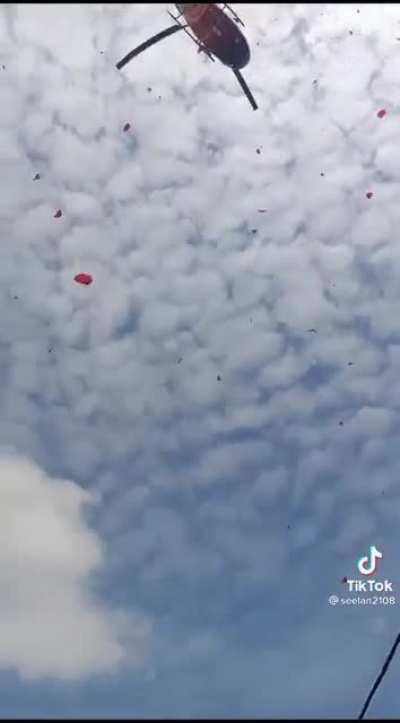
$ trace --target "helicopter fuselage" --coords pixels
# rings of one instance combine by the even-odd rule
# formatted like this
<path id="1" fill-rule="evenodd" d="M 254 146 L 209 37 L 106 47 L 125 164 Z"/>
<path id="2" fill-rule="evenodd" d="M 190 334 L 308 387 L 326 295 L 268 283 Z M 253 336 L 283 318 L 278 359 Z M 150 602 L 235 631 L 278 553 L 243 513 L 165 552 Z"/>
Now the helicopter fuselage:
<path id="1" fill-rule="evenodd" d="M 215 3 L 187 3 L 181 4 L 175 3 L 176 7 L 198 40 L 208 51 L 214 55 L 225 65 L 233 69 L 239 70 L 247 65 L 250 59 L 250 51 L 247 41 L 233 20 Z"/>

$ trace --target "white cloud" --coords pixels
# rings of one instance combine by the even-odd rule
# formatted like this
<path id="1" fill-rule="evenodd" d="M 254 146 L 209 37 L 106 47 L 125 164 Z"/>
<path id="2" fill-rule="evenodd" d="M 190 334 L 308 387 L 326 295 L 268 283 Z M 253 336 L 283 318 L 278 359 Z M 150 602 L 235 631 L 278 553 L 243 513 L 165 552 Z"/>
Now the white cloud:
<path id="1" fill-rule="evenodd" d="M 274 692 L 276 709 L 291 714 L 302 691 L 310 707 L 321 664 L 317 658 L 308 675 L 298 665 L 283 695 L 272 657 L 268 661 L 272 688 L 263 693 L 246 668 L 263 631 L 278 630 L 308 642 L 302 647 L 309 659 L 320 638 L 299 616 L 315 615 L 309 580 L 331 586 L 331 567 L 349 567 L 376 537 L 395 567 L 397 545 L 390 532 L 398 518 L 399 344 L 398 144 L 396 6 L 349 5 L 237 4 L 253 54 L 244 74 L 260 106 L 253 114 L 230 71 L 198 54 L 184 32 L 151 49 L 120 72 L 114 64 L 127 51 L 170 23 L 162 5 L 137 5 L 29 6 L 4 5 L 0 13 L 0 90 L 1 230 L 0 444 L 11 444 L 24 458 L 3 456 L 0 470 L 14 470 L 14 487 L 4 481 L 3 569 L 4 644 L 0 664 L 26 676 L 74 679 L 122 669 L 124 662 L 143 664 L 150 639 L 149 619 L 158 618 L 159 667 L 168 667 L 178 620 L 187 658 L 176 653 L 180 691 L 188 658 L 200 660 L 195 688 L 207 679 L 223 680 L 231 630 L 243 626 L 243 656 L 236 653 L 247 709 L 258 715 Z M 224 713 L 237 687 L 231 679 L 214 694 Z M 218 676 L 210 675 L 215 618 L 218 614 Z M 88 526 L 81 511 L 92 494 L 102 493 Z M 337 690 L 356 665 L 349 655 L 337 675 Z M 279 616 L 263 610 L 272 588 L 279 598 Z M 75 285 L 73 278 L 80 270 L 94 275 L 91 287 Z M 334 695 L 321 686 L 318 701 L 336 711 Z M 246 605 L 263 618 L 263 625 L 243 623 Z M 279 639 L 281 670 L 287 670 L 286 639 Z M 102 598 L 90 585 L 102 573 Z M 283 601 L 288 578 L 297 583 Z M 138 598 L 145 613 L 131 616 Z M 382 120 L 375 115 L 383 106 L 388 112 Z M 344 636 L 352 625 L 343 618 Z M 162 714 L 173 709 L 169 697 Z"/>
<path id="2" fill-rule="evenodd" d="M 0 460 L 1 489 L 0 494 L 0 633 L 1 637 L 0 668 L 16 670 L 23 678 L 36 679 L 42 677 L 75 680 L 99 673 L 116 672 L 121 664 L 129 660 L 139 664 L 145 659 L 151 626 L 146 619 L 122 614 L 106 607 L 94 594 L 92 577 L 102 564 L 104 555 L 103 545 L 97 534 L 90 530 L 83 514 L 83 505 L 93 500 L 93 496 L 70 481 L 50 478 L 28 459 L 2 453 Z"/>

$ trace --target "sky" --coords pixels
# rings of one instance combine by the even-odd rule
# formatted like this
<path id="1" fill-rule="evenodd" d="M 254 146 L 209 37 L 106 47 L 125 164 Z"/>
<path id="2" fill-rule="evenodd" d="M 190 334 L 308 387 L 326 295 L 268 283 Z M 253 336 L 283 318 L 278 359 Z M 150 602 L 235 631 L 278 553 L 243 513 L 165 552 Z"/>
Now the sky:
<path id="1" fill-rule="evenodd" d="M 131 49 L 171 23 L 164 4 L 110 4 L 3 4 L 0 9 L 0 152 L 2 179 L 0 198 L 0 381 L 0 696 L 3 716 L 216 718 L 356 717 L 397 633 L 400 601 L 398 584 L 399 542 L 400 283 L 399 194 L 400 168 L 400 4 L 235 4 L 251 49 L 251 62 L 242 72 L 260 108 L 253 112 L 230 69 L 201 55 L 186 34 L 177 33 L 119 70 L 114 65 Z M 395 603 L 329 605 L 330 595 L 342 596 L 372 544 L 383 552 L 376 578 L 392 581 Z M 367 715 L 398 717 L 400 661 L 396 657 Z M 78 272 L 92 275 L 90 286 L 74 282 Z"/>

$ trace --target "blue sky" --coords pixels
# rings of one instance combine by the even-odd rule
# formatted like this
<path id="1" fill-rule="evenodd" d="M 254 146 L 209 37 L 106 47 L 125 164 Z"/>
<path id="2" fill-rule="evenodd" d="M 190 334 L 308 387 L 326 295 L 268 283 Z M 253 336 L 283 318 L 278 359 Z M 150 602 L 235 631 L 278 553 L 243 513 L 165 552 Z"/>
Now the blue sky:
<path id="1" fill-rule="evenodd" d="M 253 56 L 243 73 L 260 107 L 253 113 L 230 71 L 200 54 L 184 34 L 169 38 L 118 72 L 114 64 L 133 47 L 170 23 L 163 4 L 4 5 L 0 11 L 0 88 L 1 223 L 0 550 L 0 694 L 3 715 L 190 717 L 355 717 L 397 632 L 398 606 L 329 607 L 328 596 L 343 594 L 342 576 L 357 577 L 356 561 L 374 544 L 383 554 L 378 576 L 391 580 L 397 593 L 400 371 L 398 200 L 400 112 L 398 97 L 400 10 L 398 5 L 237 4 Z M 394 660 L 369 714 L 398 716 L 398 661 Z M 90 287 L 73 283 L 78 272 L 93 274 Z"/>

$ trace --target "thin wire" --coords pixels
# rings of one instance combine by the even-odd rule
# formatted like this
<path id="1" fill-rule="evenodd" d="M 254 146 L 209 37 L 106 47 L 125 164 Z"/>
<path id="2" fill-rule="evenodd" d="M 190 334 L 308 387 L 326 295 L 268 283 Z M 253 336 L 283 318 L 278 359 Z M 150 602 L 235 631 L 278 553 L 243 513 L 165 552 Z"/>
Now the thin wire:
<path id="1" fill-rule="evenodd" d="M 373 696 L 380 684 L 386 672 L 398 646 L 400 642 L 400 634 L 399 632 L 392 647 L 390 652 L 385 661 L 381 671 L 372 688 L 365 702 L 362 710 L 358 718 L 358 720 L 364 719 L 363 718 L 371 701 Z"/>

